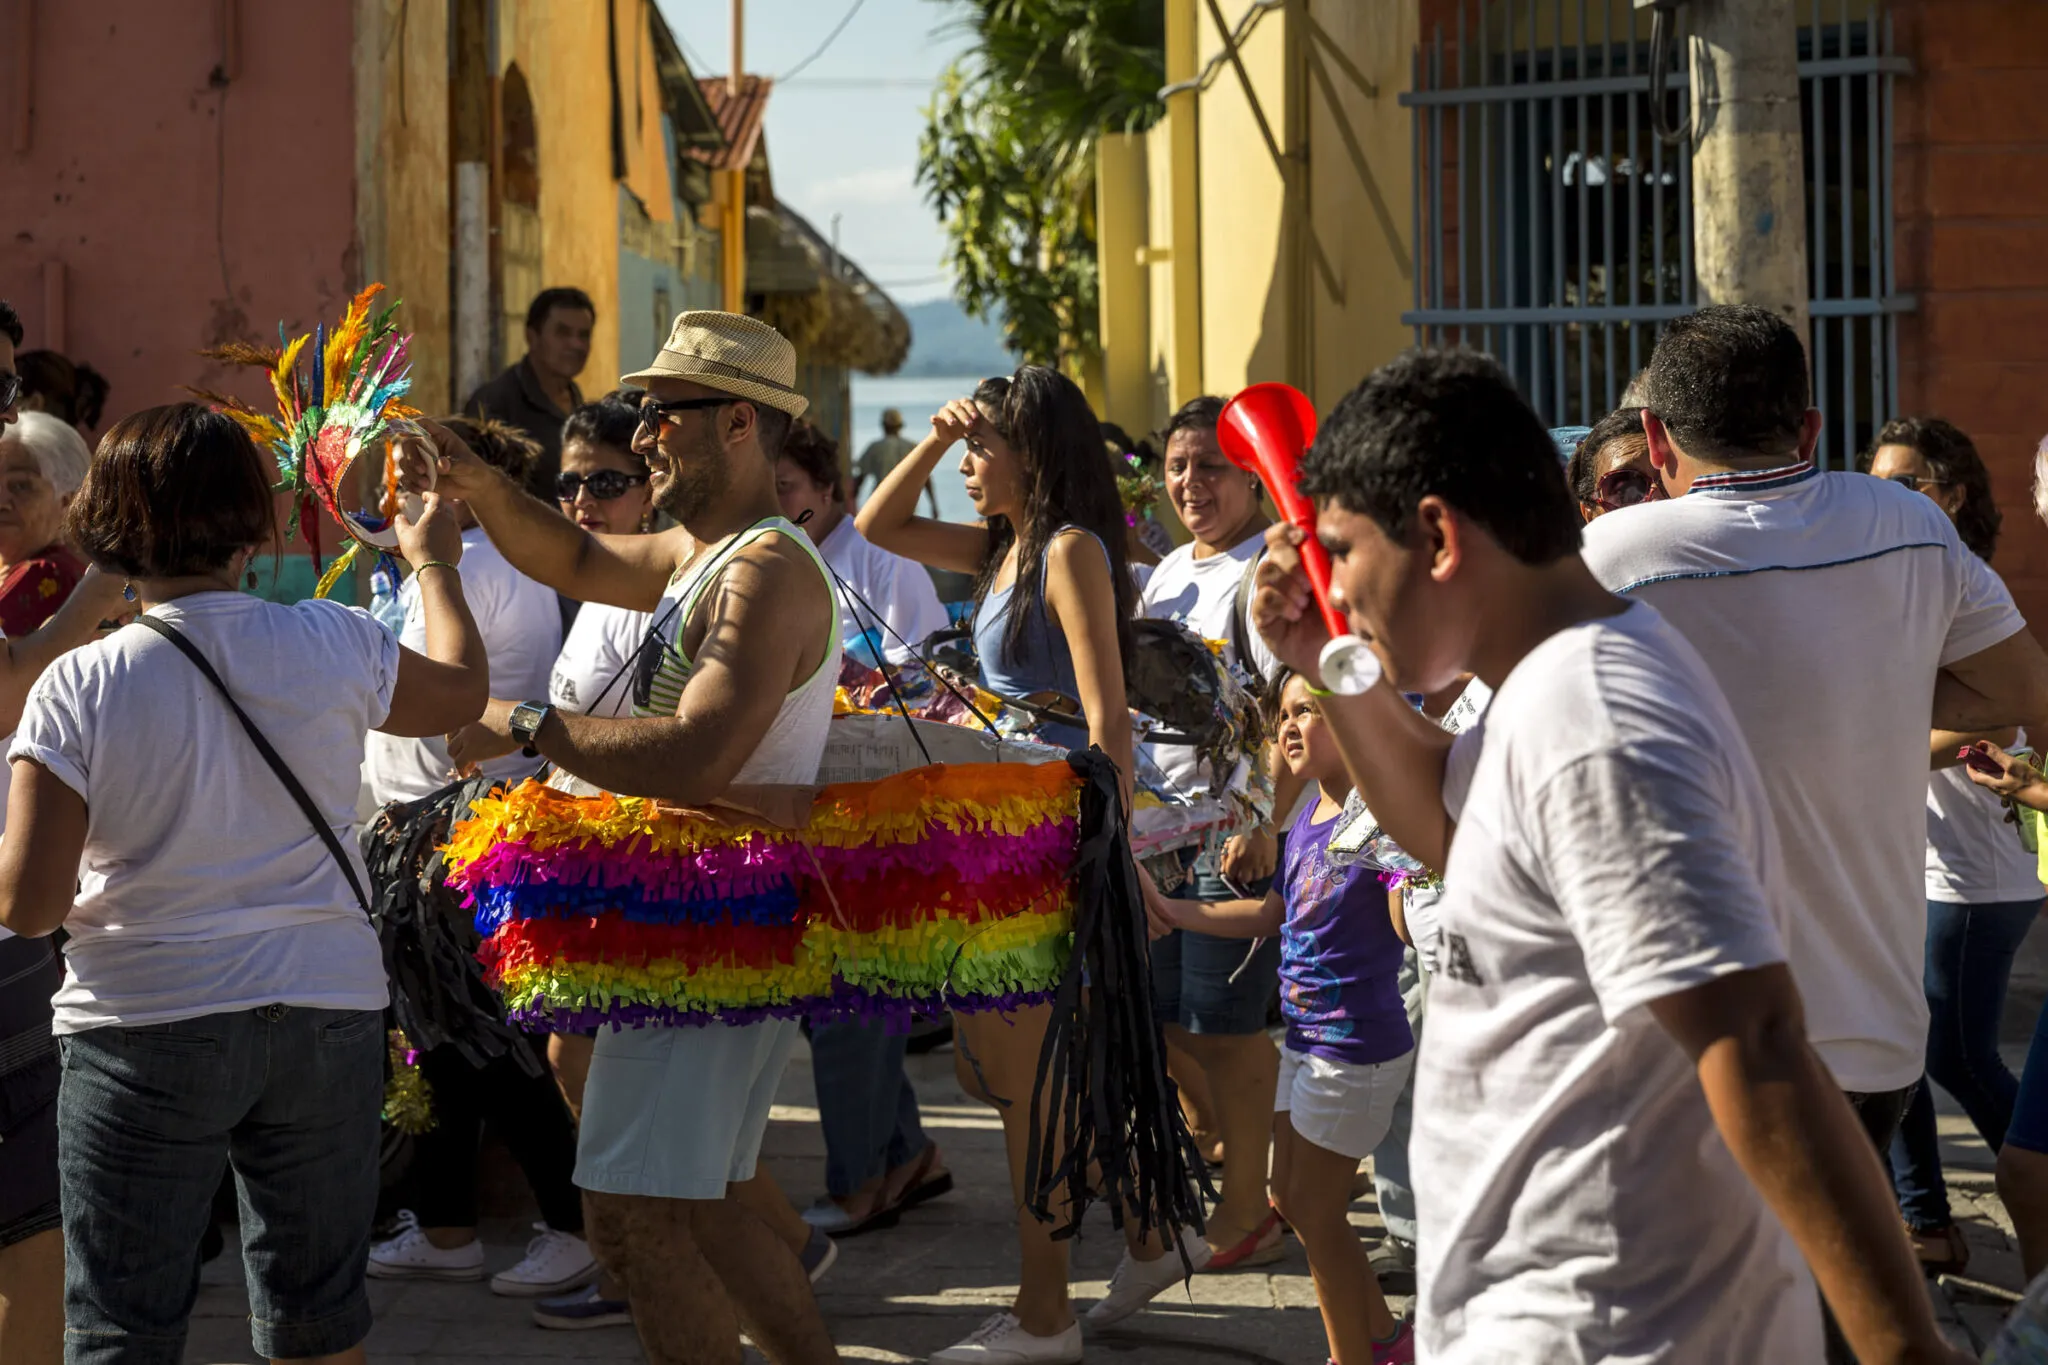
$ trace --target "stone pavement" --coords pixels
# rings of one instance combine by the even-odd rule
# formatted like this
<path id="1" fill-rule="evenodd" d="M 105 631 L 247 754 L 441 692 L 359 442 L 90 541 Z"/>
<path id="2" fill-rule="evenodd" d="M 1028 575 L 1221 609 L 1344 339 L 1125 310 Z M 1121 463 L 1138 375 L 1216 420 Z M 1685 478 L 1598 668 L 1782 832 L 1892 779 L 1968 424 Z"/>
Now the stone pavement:
<path id="1" fill-rule="evenodd" d="M 839 1262 L 819 1286 L 820 1303 L 846 1361 L 913 1362 L 957 1339 L 1010 1300 L 1016 1260 L 999 1123 L 990 1110 L 964 1099 L 953 1079 L 951 1056 L 942 1052 L 909 1060 L 929 1130 L 957 1175 L 954 1193 L 911 1213 L 895 1229 L 843 1241 Z M 1299 1245 L 1289 1239 L 1285 1259 L 1271 1266 L 1194 1278 L 1192 1297 L 1170 1294 L 1118 1332 L 1105 1334 L 1089 1347 L 1095 1365 L 1311 1364 L 1326 1359 L 1313 1289 Z M 631 1329 L 554 1333 L 531 1325 L 528 1301 L 495 1297 L 485 1284 L 369 1282 L 377 1323 L 368 1344 L 371 1365 L 442 1365 L 447 1362 L 542 1361 L 587 1365 L 642 1359 Z M 1955 1344 L 1981 1353 L 2022 1283 L 2010 1225 L 1992 1187 L 1992 1156 L 1948 1097 L 1936 1091 L 1951 1199 L 1974 1252 L 1967 1278 L 1932 1286 L 1945 1327 Z M 823 1188 L 823 1155 L 807 1054 L 801 1047 L 784 1083 L 763 1152 L 773 1173 L 792 1198 L 806 1203 Z M 257 1362 L 249 1348 L 240 1268 L 231 1251 L 205 1269 L 186 1365 Z M 2017 1071 L 2048 980 L 2048 945 L 2037 932 L 2023 951 L 2004 1030 L 2007 1060 Z M 1074 1249 L 1075 1295 L 1084 1304 L 1100 1294 L 1118 1258 L 1121 1241 L 1098 1210 Z M 515 1263 L 530 1232 L 526 1219 L 487 1219 L 488 1270 Z M 1360 1231 L 1377 1235 L 1378 1219 L 1369 1196 L 1353 1207 Z M 1394 1299 L 1396 1312 L 1408 1312 L 1410 1300 Z"/>
<path id="2" fill-rule="evenodd" d="M 955 1192 L 910 1213 L 893 1229 L 845 1240 L 837 1264 L 818 1286 L 820 1302 L 844 1360 L 909 1363 L 954 1342 L 1008 1302 L 1015 1287 L 1016 1251 L 999 1121 L 990 1109 L 965 1099 L 954 1080 L 950 1052 L 908 1059 L 928 1129 L 957 1176 Z M 1291 1238 L 1284 1261 L 1251 1270 L 1195 1277 L 1193 1298 L 1164 1296 L 1154 1309 L 1090 1349 L 1090 1360 L 1135 1365 L 1242 1362 L 1246 1365 L 1304 1365 L 1325 1360 L 1321 1325 L 1304 1256 Z M 370 1281 L 376 1324 L 368 1344 L 371 1365 L 440 1365 L 444 1362 L 545 1361 L 579 1365 L 642 1360 L 631 1329 L 547 1332 L 531 1324 L 528 1301 L 496 1297 L 484 1285 Z M 817 1123 L 807 1050 L 801 1047 L 784 1081 L 763 1153 L 789 1197 L 806 1204 L 823 1189 L 823 1142 Z M 257 1362 L 247 1340 L 246 1299 L 232 1245 L 229 1253 L 205 1268 L 186 1365 Z M 1121 1238 L 1097 1212 L 1074 1250 L 1075 1295 L 1083 1304 L 1100 1295 L 1121 1251 Z M 487 1269 L 494 1272 L 516 1262 L 530 1233 L 524 1220 L 486 1220 Z M 1370 1199 L 1356 1206 L 1355 1222 L 1377 1232 Z"/>

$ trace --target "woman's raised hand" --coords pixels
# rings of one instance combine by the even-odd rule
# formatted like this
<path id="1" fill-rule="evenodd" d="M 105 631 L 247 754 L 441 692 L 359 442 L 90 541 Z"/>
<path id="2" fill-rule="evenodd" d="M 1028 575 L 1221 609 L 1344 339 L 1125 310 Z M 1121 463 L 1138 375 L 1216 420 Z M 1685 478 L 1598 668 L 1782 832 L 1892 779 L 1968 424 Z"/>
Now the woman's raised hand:
<path id="1" fill-rule="evenodd" d="M 430 491 L 422 494 L 423 512 L 416 522 L 401 509 L 394 520 L 400 554 L 417 571 L 424 563 L 437 562 L 453 565 L 459 563 L 462 553 L 461 527 L 458 518 L 439 492 Z"/>
<path id="2" fill-rule="evenodd" d="M 964 439 L 982 416 L 975 402 L 968 397 L 950 401 L 931 419 L 934 437 L 947 446 Z"/>

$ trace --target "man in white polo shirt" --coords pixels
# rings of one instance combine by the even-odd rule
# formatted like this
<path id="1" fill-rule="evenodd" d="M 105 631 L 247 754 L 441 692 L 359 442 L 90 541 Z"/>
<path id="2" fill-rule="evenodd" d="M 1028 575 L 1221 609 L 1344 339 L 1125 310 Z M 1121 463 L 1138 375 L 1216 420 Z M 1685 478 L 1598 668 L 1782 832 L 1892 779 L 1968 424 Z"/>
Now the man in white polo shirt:
<path id="1" fill-rule="evenodd" d="M 1713 307 L 1667 325 L 1646 374 L 1649 456 L 1670 497 L 1597 520 L 1586 528 L 1584 559 L 1606 588 L 1655 606 L 1706 658 L 1756 756 L 1772 806 L 1790 888 L 1788 955 L 1805 1001 L 1811 1040 L 1882 1149 L 1922 1071 L 1928 1020 L 1922 982 L 1926 911 L 1921 896 L 1928 725 L 1963 730 L 2038 724 L 2048 713 L 2048 664 L 2000 580 L 1962 544 L 1938 506 L 1904 488 L 1856 473 L 1822 473 L 1812 461 L 1821 415 L 1808 406 L 1807 363 L 1799 337 L 1778 315 L 1756 307 Z"/>
<path id="2" fill-rule="evenodd" d="M 1578 557 L 1581 520 L 1545 431 L 1496 362 L 1468 353 L 1410 352 L 1370 376 L 1328 415 L 1301 469 L 1331 561 L 1331 597 L 1385 665 L 1386 680 L 1358 697 L 1321 692 L 1317 661 L 1326 637 L 1299 570 L 1295 527 L 1274 527 L 1253 608 L 1261 637 L 1305 678 L 1362 797 L 1403 849 L 1444 874 L 1440 956 L 1418 1068 L 1414 1165 L 1420 1227 L 1416 1342 L 1431 1365 L 1690 1365 L 1694 1362 L 1813 1362 L 1821 1351 L 1817 1278 L 1866 1361 L 1962 1363 L 1942 1342 L 1877 1158 L 1804 1035 L 1798 990 L 1785 964 L 1782 866 L 1756 765 L 1704 662 L 1655 610 L 1605 593 Z M 1454 738 L 1407 706 L 1401 690 L 1435 692 L 1469 671 L 1496 692 L 1483 718 Z"/>

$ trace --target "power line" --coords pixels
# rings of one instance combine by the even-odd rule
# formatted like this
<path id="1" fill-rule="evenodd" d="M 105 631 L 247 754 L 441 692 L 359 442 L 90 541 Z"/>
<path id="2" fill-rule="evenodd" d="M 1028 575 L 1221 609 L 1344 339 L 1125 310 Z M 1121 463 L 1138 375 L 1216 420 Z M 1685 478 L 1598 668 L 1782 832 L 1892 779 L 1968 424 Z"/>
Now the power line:
<path id="1" fill-rule="evenodd" d="M 690 45 L 681 35 L 679 31 L 675 35 L 687 59 L 693 64 L 694 70 L 693 74 L 701 76 L 712 74 L 710 66 Z"/>
<path id="2" fill-rule="evenodd" d="M 789 71 L 779 78 L 779 82 L 789 81 L 825 53 L 845 29 L 864 4 L 866 0 L 854 0 L 846 13 L 816 49 Z"/>
<path id="3" fill-rule="evenodd" d="M 938 84 L 938 78 L 923 79 L 904 77 L 857 77 L 847 78 L 819 77 L 804 80 L 801 87 L 805 90 L 895 88 L 931 89 Z M 777 84 L 784 89 L 788 88 L 789 77 L 785 77 Z"/>

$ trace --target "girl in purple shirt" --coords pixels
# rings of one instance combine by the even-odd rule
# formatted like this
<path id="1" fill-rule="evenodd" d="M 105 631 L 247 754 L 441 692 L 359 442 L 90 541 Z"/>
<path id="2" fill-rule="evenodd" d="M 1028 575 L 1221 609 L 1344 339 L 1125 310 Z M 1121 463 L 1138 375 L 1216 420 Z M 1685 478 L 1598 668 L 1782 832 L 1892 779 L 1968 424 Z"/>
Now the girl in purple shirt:
<path id="1" fill-rule="evenodd" d="M 1275 1105 L 1273 1201 L 1305 1245 L 1334 1362 L 1347 1365 L 1407 1365 L 1415 1359 L 1411 1327 L 1393 1318 L 1362 1245 L 1347 1218 L 1357 1164 L 1383 1139 L 1413 1062 L 1414 1042 L 1396 980 L 1404 948 L 1375 866 L 1332 864 L 1327 850 L 1351 787 L 1336 746 L 1322 724 L 1318 701 L 1301 678 L 1282 674 L 1277 720 L 1281 752 L 1294 774 L 1319 783 L 1319 799 L 1298 817 L 1288 838 L 1281 879 L 1262 900 L 1162 903 L 1179 927 L 1221 936 L 1281 938 L 1281 1000 L 1288 1027 Z"/>

